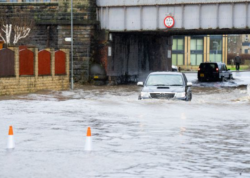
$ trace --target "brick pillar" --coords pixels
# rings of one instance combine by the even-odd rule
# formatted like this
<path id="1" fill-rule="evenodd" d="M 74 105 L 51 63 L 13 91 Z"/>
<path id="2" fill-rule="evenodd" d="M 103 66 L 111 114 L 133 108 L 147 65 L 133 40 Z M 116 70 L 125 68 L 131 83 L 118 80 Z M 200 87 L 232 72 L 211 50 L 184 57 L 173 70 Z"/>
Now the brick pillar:
<path id="1" fill-rule="evenodd" d="M 34 67 L 35 77 L 37 80 L 38 76 L 38 48 L 34 48 L 34 52 L 33 50 L 34 54 Z"/>
<path id="2" fill-rule="evenodd" d="M 94 26 L 96 19 L 95 15 L 96 11 L 95 1 L 91 0 L 74 0 L 73 3 L 73 62 L 73 69 L 74 75 L 74 82 L 87 82 L 89 78 L 89 70 L 90 58 L 92 53 L 91 46 L 93 43 L 92 37 L 94 34 Z M 65 12 L 64 14 L 67 20 L 67 22 L 62 25 L 58 25 L 57 29 L 58 31 L 58 49 L 71 49 L 71 42 L 64 41 L 66 37 L 71 37 L 71 13 L 70 15 L 71 9 L 71 0 L 58 0 L 58 3 L 60 12 Z M 79 19 L 79 14 L 81 14 L 81 19 Z"/>
<path id="3" fill-rule="evenodd" d="M 70 65 L 69 67 L 70 61 L 70 50 L 68 49 L 62 49 L 60 50 L 66 53 L 66 74 L 68 78 L 70 75 Z"/>
<path id="4" fill-rule="evenodd" d="M 79 82 L 77 81 L 85 82 L 88 80 L 89 74 L 89 63 L 91 51 L 90 52 L 91 46 L 91 36 L 94 27 L 90 25 L 84 26 L 80 26 L 74 25 L 73 44 L 73 56 L 74 60 L 73 64 L 74 76 L 74 81 Z M 58 47 L 61 49 L 70 49 L 71 47 L 71 42 L 66 42 L 64 39 L 67 37 L 71 37 L 71 27 L 66 25 L 64 26 L 58 26 Z"/>
<path id="5" fill-rule="evenodd" d="M 15 72 L 16 78 L 18 81 L 19 77 L 19 48 L 17 47 L 15 47 L 11 50 L 14 50 L 14 54 L 15 66 Z"/>
<path id="6" fill-rule="evenodd" d="M 51 49 L 50 53 L 51 51 L 51 71 L 52 79 L 54 79 L 55 75 L 55 50 L 53 49 Z"/>

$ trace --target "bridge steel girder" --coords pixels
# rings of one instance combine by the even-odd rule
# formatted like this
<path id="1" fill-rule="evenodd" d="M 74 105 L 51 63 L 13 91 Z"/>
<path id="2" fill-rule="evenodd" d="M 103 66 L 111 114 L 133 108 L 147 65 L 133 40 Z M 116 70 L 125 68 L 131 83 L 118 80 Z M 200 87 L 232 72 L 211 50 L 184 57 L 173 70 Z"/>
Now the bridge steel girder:
<path id="1" fill-rule="evenodd" d="M 114 1 L 108 0 L 97 0 L 97 15 L 100 22 L 101 28 L 112 32 L 147 31 L 160 31 L 172 33 L 178 32 L 193 31 L 191 30 L 211 32 L 214 31 L 235 32 L 244 30 L 249 32 L 250 20 L 250 14 L 249 10 L 250 0 L 239 1 L 227 0 L 222 0 L 218 1 L 212 0 L 176 0 L 163 3 L 163 0 L 118 0 Z M 171 29 L 167 29 L 164 25 L 164 18 L 169 15 L 174 17 L 175 21 L 175 25 Z M 180 3 L 185 2 L 187 3 Z"/>
<path id="2" fill-rule="evenodd" d="M 189 4 L 206 4 L 223 3 L 234 3 L 238 2 L 239 3 L 246 2 L 250 2 L 250 0 L 96 0 L 97 7 L 98 6 L 120 6 L 140 6 L 163 5 L 170 5 Z"/>

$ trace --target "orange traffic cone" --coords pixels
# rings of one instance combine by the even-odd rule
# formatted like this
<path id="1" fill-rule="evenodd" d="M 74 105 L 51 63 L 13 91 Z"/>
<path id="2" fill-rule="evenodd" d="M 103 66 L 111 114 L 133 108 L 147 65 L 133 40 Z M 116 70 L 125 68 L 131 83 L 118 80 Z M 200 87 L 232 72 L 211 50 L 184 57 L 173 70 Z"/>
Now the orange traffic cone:
<path id="1" fill-rule="evenodd" d="M 89 126 L 87 130 L 87 135 L 86 139 L 85 148 L 86 151 L 91 151 L 92 149 L 92 142 L 91 133 L 91 129 Z"/>
<path id="2" fill-rule="evenodd" d="M 8 136 L 9 134 L 8 138 L 7 149 L 14 149 L 15 145 L 14 140 L 13 127 L 11 126 L 9 126 L 9 132 Z"/>

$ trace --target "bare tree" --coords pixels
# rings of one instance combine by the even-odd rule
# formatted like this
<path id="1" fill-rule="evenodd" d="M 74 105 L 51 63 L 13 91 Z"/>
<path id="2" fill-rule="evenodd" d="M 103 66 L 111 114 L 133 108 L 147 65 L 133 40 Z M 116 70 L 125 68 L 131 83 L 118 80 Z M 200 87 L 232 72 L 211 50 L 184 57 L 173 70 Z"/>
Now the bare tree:
<path id="1" fill-rule="evenodd" d="M 12 25 L 9 22 L 8 16 L 3 14 L 0 14 L 0 35 L 1 39 L 5 42 L 3 43 L 9 44 L 10 42 L 10 38 L 12 29 Z"/>
<path id="2" fill-rule="evenodd" d="M 3 43 L 10 44 L 10 38 L 12 29 L 12 25 L 10 24 L 3 24 L 0 32 L 0 35 L 1 39 L 5 42 Z M 3 35 L 2 33 L 3 31 Z"/>
<path id="3" fill-rule="evenodd" d="M 34 20 L 29 13 L 17 12 L 16 15 L 11 15 L 13 16 L 7 15 L 5 15 L 9 13 L 1 14 L 0 15 L 0 38 L 8 45 L 12 44 L 16 45 L 18 42 L 20 40 L 27 37 L 29 34 L 34 24 Z"/>

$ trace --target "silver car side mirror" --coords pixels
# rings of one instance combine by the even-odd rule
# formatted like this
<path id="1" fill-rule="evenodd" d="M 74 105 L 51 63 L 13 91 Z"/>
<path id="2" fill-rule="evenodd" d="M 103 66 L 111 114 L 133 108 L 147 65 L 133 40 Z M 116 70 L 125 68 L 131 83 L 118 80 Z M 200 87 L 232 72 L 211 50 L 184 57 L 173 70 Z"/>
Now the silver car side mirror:
<path id="1" fill-rule="evenodd" d="M 143 86 L 143 82 L 139 82 L 138 81 L 137 86 Z"/>
<path id="2" fill-rule="evenodd" d="M 187 86 L 191 87 L 192 86 L 192 82 L 187 82 Z"/>

